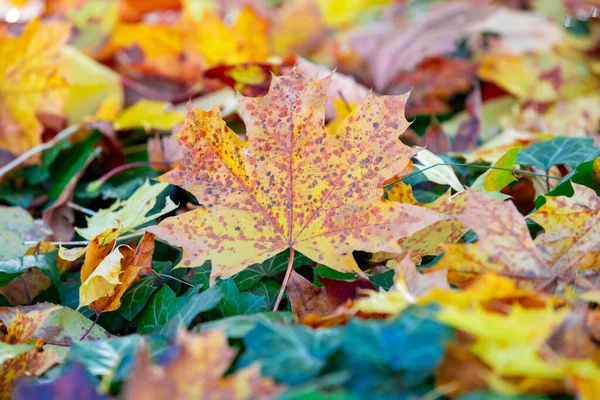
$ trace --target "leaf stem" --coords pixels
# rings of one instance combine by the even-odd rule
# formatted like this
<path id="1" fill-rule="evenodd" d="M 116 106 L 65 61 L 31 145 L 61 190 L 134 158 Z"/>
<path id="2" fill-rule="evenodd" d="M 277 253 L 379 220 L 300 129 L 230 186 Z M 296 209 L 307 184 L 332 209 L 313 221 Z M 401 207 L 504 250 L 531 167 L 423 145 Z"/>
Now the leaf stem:
<path id="1" fill-rule="evenodd" d="M 290 253 L 288 261 L 288 265 L 284 279 L 280 290 L 274 306 L 273 311 L 277 311 L 277 309 L 278 309 L 288 282 L 291 275 L 292 269 L 293 271 L 293 266 L 295 251 L 293 247 L 290 247 Z"/>
<path id="2" fill-rule="evenodd" d="M 80 126 L 76 124 L 69 127 L 65 129 L 60 132 L 50 140 L 35 147 L 27 151 L 21 155 L 5 165 L 0 169 L 0 178 L 1 178 L 13 169 L 23 163 L 28 159 L 36 154 L 44 151 L 49 149 L 53 146 L 60 141 L 69 137 L 75 133 L 80 129 Z"/>

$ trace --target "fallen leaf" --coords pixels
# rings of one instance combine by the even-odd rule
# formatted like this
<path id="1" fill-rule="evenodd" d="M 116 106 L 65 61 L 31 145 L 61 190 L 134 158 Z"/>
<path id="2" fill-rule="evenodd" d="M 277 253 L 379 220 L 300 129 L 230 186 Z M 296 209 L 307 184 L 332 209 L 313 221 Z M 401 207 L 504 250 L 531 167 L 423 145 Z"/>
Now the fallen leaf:
<path id="1" fill-rule="evenodd" d="M 323 285 L 322 287 L 317 287 L 305 278 L 293 271 L 290 277 L 287 291 L 292 310 L 297 320 L 307 325 L 313 326 L 314 320 L 325 320 L 328 315 L 333 313 L 337 308 L 350 300 L 362 297 L 361 290 L 375 290 L 375 286 L 367 279 L 359 279 L 351 281 L 327 279 L 320 276 L 318 278 Z"/>
<path id="2" fill-rule="evenodd" d="M 44 24 L 37 20 L 32 20 L 19 37 L 12 37 L 0 30 L 0 84 L 0 149 L 19 155 L 42 143 L 42 126 L 35 113 L 44 107 L 54 106 L 59 109 L 66 93 L 67 84 L 59 72 L 60 49 L 69 38 L 69 26 L 58 22 Z"/>
<path id="3" fill-rule="evenodd" d="M 472 191 L 468 191 L 466 212 L 456 218 L 466 226 L 476 232 L 478 236 L 478 241 L 470 244 L 451 244 L 445 246 L 446 253 L 438 264 L 440 268 L 445 267 L 449 270 L 449 283 L 460 285 L 466 280 L 472 279 L 474 274 L 479 274 L 489 270 L 515 279 L 528 281 L 548 278 L 552 275 L 540 250 L 536 246 L 521 215 L 511 203 L 489 198 L 485 195 Z"/>
<path id="4" fill-rule="evenodd" d="M 26 210 L 20 207 L 12 207 L 0 206 L 0 261 L 2 261 L 21 256 L 29 247 L 23 244 L 23 240 L 43 240 L 50 232 L 46 232 L 41 225 L 34 220 Z"/>
<path id="5" fill-rule="evenodd" d="M 396 135 L 408 125 L 402 114 L 406 96 L 369 98 L 351 114 L 336 135 L 329 134 L 323 125 L 323 109 L 326 98 L 325 93 L 330 80 L 314 81 L 295 72 L 291 76 L 275 77 L 268 95 L 263 98 L 241 98 L 241 107 L 248 130 L 249 142 L 243 142 L 222 122 L 218 108 L 208 112 L 193 110 L 189 113 L 183 133 L 178 136 L 185 157 L 178 167 L 160 178 L 191 191 L 204 207 L 165 220 L 149 231 L 183 249 L 180 267 L 201 266 L 207 258 L 212 260 L 211 279 L 230 277 L 250 265 L 264 260 L 290 247 L 310 258 L 340 271 L 362 273 L 350 253 L 354 250 L 399 250 L 395 240 L 407 236 L 439 219 L 436 213 L 412 206 L 385 201 L 381 198 L 380 189 L 386 177 L 405 166 L 414 152 L 397 141 Z M 278 112 L 277 120 L 268 116 Z"/>
<path id="6" fill-rule="evenodd" d="M 38 339 L 43 338 L 43 342 L 61 346 L 68 346 L 74 341 L 79 341 L 82 336 L 91 326 L 92 322 L 81 314 L 70 308 L 50 303 L 45 302 L 29 306 L 7 307 L 0 307 L 0 319 L 5 325 L 9 326 L 15 319 L 18 311 L 22 315 L 26 315 L 34 311 L 43 313 L 46 310 L 50 309 L 54 310 L 45 318 L 43 324 L 36 330 L 31 339 Z M 86 337 L 86 340 L 96 340 L 105 339 L 111 336 L 102 327 L 95 325 Z"/>
<path id="7" fill-rule="evenodd" d="M 434 154 L 430 151 L 424 148 L 420 148 L 414 157 L 421 165 L 415 164 L 415 168 L 419 169 L 430 181 L 444 185 L 448 185 L 458 192 L 460 192 L 464 190 L 462 183 L 461 183 L 453 170 L 450 166 L 444 165 L 445 163 L 442 159 Z"/>
<path id="8" fill-rule="evenodd" d="M 125 385 L 124 395 L 125 399 L 163 399 L 171 396 L 180 399 L 202 398 L 207 399 L 266 399 L 276 397 L 281 388 L 269 379 L 261 376 L 259 365 L 253 365 L 223 377 L 235 357 L 236 351 L 228 345 L 225 335 L 220 331 L 211 331 L 194 335 L 181 330 L 177 335 L 174 347 L 178 350 L 177 356 L 164 365 L 155 365 L 150 361 L 148 351 L 145 347 L 138 355 L 136 363 Z"/>
<path id="9" fill-rule="evenodd" d="M 6 360 L 0 367 L 0 400 L 10 400 L 15 385 L 18 379 L 25 376 L 40 376 L 50 368 L 62 361 L 63 357 L 59 356 L 53 349 L 42 350 L 42 342 L 38 341 L 36 347 L 13 358 Z"/>
<path id="10" fill-rule="evenodd" d="M 147 233 L 140 241 L 134 253 L 129 246 L 119 246 L 113 249 L 114 244 L 110 244 L 103 247 L 99 246 L 97 238 L 91 241 L 87 251 L 85 261 L 81 270 L 81 279 L 79 308 L 87 306 L 97 314 L 117 310 L 121 304 L 121 299 L 125 292 L 139 279 L 140 275 L 147 274 L 152 271 L 151 261 L 154 248 L 154 235 Z"/>
<path id="11" fill-rule="evenodd" d="M 6 297 L 10 305 L 24 305 L 31 304 L 36 297 L 52 285 L 52 281 L 48 278 L 44 272 L 36 267 L 33 267 L 23 272 L 20 276 L 14 278 L 8 283 L 0 287 L 0 294 Z M 30 255 L 43 254 L 51 252 L 55 252 L 59 249 L 49 242 L 41 242 L 27 250 L 26 255 Z M 59 276 L 63 273 L 70 267 L 71 263 L 61 259 L 55 254 L 56 266 Z"/>
<path id="12" fill-rule="evenodd" d="M 138 128 L 142 128 L 147 131 L 154 129 L 161 130 L 169 130 L 178 125 L 183 123 L 184 119 L 184 115 L 176 110 L 170 110 L 171 105 L 165 102 L 142 99 L 123 111 L 113 123 L 114 129 L 119 130 L 125 130 Z"/>

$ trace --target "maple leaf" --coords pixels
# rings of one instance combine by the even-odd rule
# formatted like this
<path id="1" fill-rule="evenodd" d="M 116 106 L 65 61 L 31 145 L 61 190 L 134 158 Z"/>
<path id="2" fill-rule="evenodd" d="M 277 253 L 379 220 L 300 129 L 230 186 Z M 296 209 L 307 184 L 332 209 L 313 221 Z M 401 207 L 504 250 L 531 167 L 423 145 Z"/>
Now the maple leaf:
<path id="1" fill-rule="evenodd" d="M 574 193 L 572 197 L 560 196 L 555 197 L 545 196 L 546 203 L 528 218 L 536 222 L 544 228 L 544 233 L 535 238 L 535 243 L 545 261 L 553 273 L 563 276 L 568 273 L 568 278 L 574 278 L 583 260 L 588 254 L 600 251 L 600 199 L 593 189 L 580 185 L 572 183 Z"/>
<path id="2" fill-rule="evenodd" d="M 78 308 L 87 306 L 98 314 L 104 312 L 113 311 L 119 308 L 121 304 L 121 299 L 125 292 L 139 279 L 140 275 L 148 274 L 152 270 L 151 263 L 152 254 L 154 250 L 154 234 L 147 233 L 140 241 L 135 251 L 130 246 L 120 246 L 112 250 L 115 243 L 100 247 L 98 239 L 92 240 L 88 249 L 85 260 L 81 270 L 80 302 Z"/>
<path id="3" fill-rule="evenodd" d="M 420 263 L 423 257 L 427 255 L 438 255 L 444 252 L 444 244 L 456 243 L 464 234 L 467 230 L 460 221 L 453 219 L 444 219 L 436 222 L 410 236 L 399 240 L 398 243 L 402 249 L 404 254 L 410 253 L 412 260 L 416 263 Z M 389 200 L 397 202 L 419 206 L 426 208 L 447 216 L 454 216 L 463 213 L 466 208 L 466 193 L 462 193 L 452 196 L 450 190 L 431 203 L 424 204 L 420 204 L 414 196 L 413 191 L 411 186 L 399 181 L 390 188 L 385 190 Z M 375 253 L 371 261 L 377 262 L 392 258 L 389 253 Z"/>
<path id="4" fill-rule="evenodd" d="M 403 145 L 396 137 L 408 126 L 403 114 L 407 96 L 389 96 L 369 98 L 349 115 L 336 134 L 329 133 L 322 122 L 327 88 L 332 78 L 315 81 L 294 71 L 292 75 L 274 78 L 268 95 L 262 98 L 241 98 L 241 111 L 247 127 L 248 142 L 244 142 L 226 126 L 217 107 L 208 112 L 193 110 L 189 112 L 183 132 L 178 137 L 183 153 L 183 160 L 177 168 L 164 175 L 160 179 L 180 186 L 195 195 L 202 207 L 166 220 L 147 230 L 184 250 L 179 267 L 198 267 L 208 259 L 212 260 L 211 279 L 228 278 L 252 264 L 261 262 L 290 247 L 312 259 L 340 271 L 362 273 L 352 255 L 352 250 L 400 252 L 397 239 L 408 236 L 441 218 L 437 213 L 419 207 L 386 201 L 381 196 L 383 181 L 405 166 L 415 151 Z"/>
<path id="5" fill-rule="evenodd" d="M 260 375 L 260 369 L 257 363 L 229 375 L 223 376 L 236 356 L 236 351 L 228 345 L 226 337 L 223 332 L 217 330 L 199 334 L 190 334 L 182 330 L 177 334 L 175 346 L 177 350 L 177 356 L 164 365 L 155 365 L 150 362 L 148 350 L 144 348 L 139 354 L 137 361 L 127 381 L 124 393 L 126 399 L 163 399 L 171 397 L 179 399 L 251 399 L 263 399 L 275 397 L 281 388 L 272 381 Z"/>
<path id="6" fill-rule="evenodd" d="M 518 279 L 541 279 L 550 277 L 551 273 L 540 251 L 533 242 L 523 218 L 512 203 L 488 198 L 487 196 L 470 190 L 468 194 L 466 212 L 456 217 L 467 227 L 473 229 L 478 236 L 478 242 L 469 244 L 451 244 L 445 246 L 446 253 L 440 261 L 440 267 L 447 267 L 449 271 L 449 281 L 454 284 L 461 282 L 485 271 L 491 271 Z"/>
<path id="7" fill-rule="evenodd" d="M 19 37 L 8 36 L 4 31 L 0 31 L 0 122 L 0 148 L 18 155 L 41 143 L 42 125 L 35 114 L 44 107 L 49 108 L 50 102 L 43 103 L 48 99 L 60 105 L 65 95 L 66 84 L 59 71 L 60 48 L 69 38 L 70 29 L 68 25 L 56 22 L 45 24 L 36 19 L 30 22 Z"/>

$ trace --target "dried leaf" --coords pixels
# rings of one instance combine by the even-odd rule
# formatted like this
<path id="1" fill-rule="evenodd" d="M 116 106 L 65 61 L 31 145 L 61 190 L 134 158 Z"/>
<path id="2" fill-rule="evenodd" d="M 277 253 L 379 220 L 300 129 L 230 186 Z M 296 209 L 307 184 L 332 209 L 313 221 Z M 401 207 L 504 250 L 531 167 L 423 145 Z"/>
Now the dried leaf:
<path id="1" fill-rule="evenodd" d="M 257 364 L 240 370 L 232 374 L 223 376 L 236 356 L 236 351 L 228 345 L 227 340 L 223 332 L 219 331 L 211 331 L 199 334 L 190 334 L 180 330 L 177 336 L 175 346 L 178 351 L 177 356 L 164 365 L 156 365 L 151 363 L 147 349 L 143 349 L 138 356 L 136 364 L 127 381 L 124 394 L 126 399 L 161 399 L 172 397 L 179 399 L 192 399 L 196 398 L 211 399 L 266 399 L 275 397 L 281 388 L 272 381 L 260 375 L 260 369 Z"/>

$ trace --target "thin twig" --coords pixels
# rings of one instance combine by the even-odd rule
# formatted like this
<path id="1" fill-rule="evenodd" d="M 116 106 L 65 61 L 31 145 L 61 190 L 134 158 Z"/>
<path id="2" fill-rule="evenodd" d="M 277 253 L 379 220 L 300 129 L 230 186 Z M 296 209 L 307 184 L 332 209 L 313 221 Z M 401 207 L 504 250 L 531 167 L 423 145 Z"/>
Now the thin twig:
<path id="1" fill-rule="evenodd" d="M 13 169 L 23 163 L 34 155 L 49 149 L 53 147 L 58 142 L 69 137 L 75 133 L 80 129 L 80 125 L 72 125 L 59 133 L 50 140 L 35 147 L 27 151 L 7 164 L 0 168 L 0 178 L 1 178 Z"/>
<path id="2" fill-rule="evenodd" d="M 160 273 L 156 271 L 153 271 L 156 275 L 162 277 L 169 278 L 185 285 L 190 286 L 188 287 L 193 287 L 194 285 L 190 283 L 177 278 L 169 275 Z"/>
<path id="3" fill-rule="evenodd" d="M 389 184 L 385 185 L 386 188 L 392 186 L 397 183 L 406 179 L 424 172 L 435 167 L 442 166 L 463 166 L 468 167 L 489 169 L 513 172 L 535 176 L 547 177 L 545 178 L 549 179 L 554 179 L 559 180 L 563 178 L 553 176 L 540 173 L 518 169 L 505 168 L 473 164 L 455 163 L 437 163 L 407 175 Z"/>
<path id="4" fill-rule="evenodd" d="M 172 103 L 179 103 L 190 99 L 200 93 L 198 89 L 194 87 L 180 93 L 171 94 L 167 94 L 157 91 L 142 84 L 129 77 L 121 76 L 121 83 L 126 87 L 150 99 L 155 100 L 164 101 Z"/>
<path id="5" fill-rule="evenodd" d="M 90 326 L 80 339 L 80 341 L 84 340 L 94 327 L 97 323 L 100 317 L 101 313 L 96 312 L 96 317 L 92 324 Z"/>
<path id="6" fill-rule="evenodd" d="M 293 267 L 294 256 L 295 252 L 294 248 L 290 247 L 290 253 L 288 261 L 288 265 L 284 279 L 280 290 L 274 306 L 273 311 L 277 311 L 288 283 L 289 278 L 290 278 Z"/>
<path id="7" fill-rule="evenodd" d="M 162 166 L 168 166 L 168 163 L 161 162 L 139 161 L 131 163 L 122 165 L 111 170 L 102 176 L 98 179 L 88 184 L 88 187 L 99 187 L 109 179 L 118 174 L 124 171 L 129 169 L 141 167 Z"/>
<path id="8" fill-rule="evenodd" d="M 96 214 L 96 212 L 72 202 L 73 201 L 67 201 L 66 205 L 71 208 L 79 211 L 85 214 L 92 216 Z"/>

